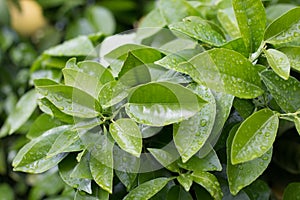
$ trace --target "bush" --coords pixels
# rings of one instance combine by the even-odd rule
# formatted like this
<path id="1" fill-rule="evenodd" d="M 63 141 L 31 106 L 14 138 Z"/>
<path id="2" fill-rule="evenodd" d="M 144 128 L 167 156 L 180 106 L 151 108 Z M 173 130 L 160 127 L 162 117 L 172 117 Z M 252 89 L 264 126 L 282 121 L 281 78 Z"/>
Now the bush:
<path id="1" fill-rule="evenodd" d="M 8 136 L 16 132 L 21 133 L 21 144 L 15 144 L 10 151 L 14 171 L 18 171 L 42 175 L 30 176 L 30 181 L 35 183 L 29 195 L 32 200 L 50 196 L 54 199 L 66 198 L 85 199 L 261 199 L 277 198 L 292 199 L 299 196 L 299 178 L 290 174 L 299 174 L 298 157 L 300 126 L 300 85 L 299 81 L 300 27 L 300 8 L 293 4 L 278 4 L 256 0 L 243 1 L 239 0 L 207 1 L 160 0 L 152 10 L 140 21 L 136 30 L 113 36 L 106 36 L 114 31 L 111 27 L 96 33 L 94 28 L 110 25 L 98 19 L 92 9 L 87 9 L 86 14 L 81 20 L 90 23 L 91 31 L 74 38 L 71 31 L 68 40 L 45 51 L 35 60 L 30 69 L 30 84 L 34 87 L 23 94 L 4 122 L 0 134 L 4 141 L 18 135 Z M 2 184 L 0 190 L 12 191 L 7 184 Z M 274 173 L 285 175 L 276 180 Z M 78 26 L 75 30 L 86 31 Z"/>

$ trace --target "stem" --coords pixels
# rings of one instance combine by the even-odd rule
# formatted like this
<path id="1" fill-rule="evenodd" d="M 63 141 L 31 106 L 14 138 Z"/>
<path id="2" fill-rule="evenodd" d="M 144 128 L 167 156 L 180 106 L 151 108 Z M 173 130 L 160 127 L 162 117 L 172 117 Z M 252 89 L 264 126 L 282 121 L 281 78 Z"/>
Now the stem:
<path id="1" fill-rule="evenodd" d="M 249 59 L 252 63 L 260 56 L 263 51 L 263 50 L 265 47 L 266 43 L 263 41 L 259 47 L 257 51 L 252 54 L 251 55 Z"/>

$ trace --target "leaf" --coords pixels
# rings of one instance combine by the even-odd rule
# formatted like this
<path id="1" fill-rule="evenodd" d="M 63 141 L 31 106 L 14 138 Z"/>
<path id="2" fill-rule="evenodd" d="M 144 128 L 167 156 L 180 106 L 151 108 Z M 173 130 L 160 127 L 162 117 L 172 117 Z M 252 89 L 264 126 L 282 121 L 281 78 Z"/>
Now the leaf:
<path id="1" fill-rule="evenodd" d="M 256 112 L 246 119 L 241 125 L 237 131 L 233 139 L 231 149 L 231 162 L 233 165 L 253 160 L 254 159 L 260 157 L 268 151 L 272 146 L 275 140 L 276 135 L 279 123 L 278 116 L 272 111 L 268 109 L 263 109 L 257 112 Z"/>
<path id="2" fill-rule="evenodd" d="M 227 173 L 229 185 L 230 192 L 234 195 L 238 194 L 239 191 L 245 187 L 249 185 L 259 177 L 266 169 L 271 161 L 272 157 L 272 148 L 265 153 L 261 156 L 250 161 L 234 165 L 231 164 L 231 152 L 232 154 L 231 146 L 237 130 L 238 130 L 239 126 L 234 126 L 231 130 L 227 139 L 227 146 L 226 144 L 227 152 Z"/>
<path id="3" fill-rule="evenodd" d="M 90 155 L 89 153 L 85 153 L 81 158 L 80 160 L 76 165 L 70 175 L 70 177 L 82 179 L 91 179 L 93 178 L 91 174 L 91 172 L 89 166 L 90 159 Z"/>
<path id="4" fill-rule="evenodd" d="M 162 126 L 173 123 L 181 121 L 190 117 L 196 114 L 201 108 L 205 102 L 205 101 L 188 89 L 180 85 L 166 82 L 158 82 L 154 83 L 150 83 L 136 87 L 131 93 L 128 99 L 128 103 L 125 108 L 126 108 L 126 112 L 129 116 L 131 118 L 140 123 L 152 126 Z"/>
<path id="5" fill-rule="evenodd" d="M 59 135 L 65 132 L 67 132 L 70 127 L 69 125 L 62 126 L 56 127 L 47 131 L 40 136 L 32 140 L 24 146 L 23 146 L 14 159 L 12 164 L 15 171 L 21 171 L 31 173 L 41 173 L 57 165 L 66 155 L 65 153 L 61 153 L 54 155 L 51 157 L 46 157 L 53 144 Z"/>
<path id="6" fill-rule="evenodd" d="M 1 200 L 11 200 L 15 199 L 14 195 L 14 191 L 13 190 L 8 183 L 4 183 L 0 184 L 0 190 L 2 197 L 1 195 Z"/>
<path id="7" fill-rule="evenodd" d="M 99 138 L 97 142 L 91 152 L 90 163 L 90 168 L 92 176 L 97 184 L 104 190 L 112 194 L 113 180 L 113 144 L 105 135 L 99 135 L 98 134 Z"/>
<path id="8" fill-rule="evenodd" d="M 300 47 L 285 47 L 278 49 L 285 54 L 287 56 L 290 63 L 290 67 L 291 67 L 296 70 L 300 72 L 300 57 L 299 59 L 300 51 Z"/>
<path id="9" fill-rule="evenodd" d="M 185 34 L 191 37 L 201 41 L 208 44 L 215 46 L 220 46 L 225 43 L 226 40 L 224 39 L 222 35 L 211 26 L 208 21 L 202 19 L 202 18 L 194 16 L 189 16 L 191 17 L 184 18 L 182 22 L 179 22 L 169 25 L 169 28 L 176 33 L 177 31 Z"/>
<path id="10" fill-rule="evenodd" d="M 262 200 L 269 199 L 271 194 L 271 191 L 268 184 L 266 182 L 259 179 L 258 179 L 255 181 L 250 185 L 246 188 L 245 187 L 245 191 L 249 197 L 253 200 Z"/>
<path id="11" fill-rule="evenodd" d="M 215 49 L 204 52 L 192 58 L 189 62 L 193 66 L 191 69 L 187 69 L 185 73 L 191 76 L 194 80 L 200 84 L 205 84 L 208 88 L 213 89 L 217 91 L 224 92 L 242 98 L 254 98 L 262 94 L 264 92 L 261 88 L 260 78 L 257 70 L 250 61 L 240 54 L 234 51 L 226 49 L 218 48 L 220 49 Z"/>
<path id="12" fill-rule="evenodd" d="M 27 121 L 34 111 L 37 105 L 37 100 L 38 96 L 35 90 L 30 90 L 20 98 L 13 111 L 10 113 L 5 122 L 5 125 L 0 129 L 1 134 L 0 135 L 3 136 L 7 134 L 7 133 L 11 134 L 18 130 L 23 124 Z M 5 126 L 7 126 L 8 130 L 5 130 Z"/>
<path id="13" fill-rule="evenodd" d="M 299 117 L 295 117 L 294 120 L 295 126 L 299 135 L 300 135 L 300 118 Z"/>
<path id="14" fill-rule="evenodd" d="M 300 83 L 296 78 L 292 77 L 291 77 L 287 80 L 282 79 L 277 75 L 273 72 L 269 70 L 270 71 L 265 71 L 261 73 L 261 77 L 263 81 L 267 87 L 269 91 L 280 107 L 280 108 L 286 112 L 288 112 L 292 113 L 297 111 L 300 107 Z"/>
<path id="15" fill-rule="evenodd" d="M 295 6 L 297 5 L 286 3 L 277 3 L 279 4 L 268 5 L 270 6 L 266 7 L 266 11 L 267 21 L 269 25 L 272 21 L 273 21 L 278 18 L 282 15 L 286 13 L 288 11 L 298 6 Z"/>
<path id="16" fill-rule="evenodd" d="M 157 193 L 164 187 L 166 186 L 166 185 L 170 180 L 170 178 L 164 178 L 163 177 L 159 178 L 153 179 L 142 184 L 138 186 L 134 189 L 129 192 L 123 199 L 124 200 L 147 200 L 149 199 Z"/>
<path id="17" fill-rule="evenodd" d="M 99 187 L 93 187 L 92 189 L 93 193 L 91 194 L 87 194 L 78 190 L 76 192 L 74 198 L 74 200 L 109 200 L 109 194 L 108 192 L 103 190 Z"/>
<path id="18" fill-rule="evenodd" d="M 97 100 L 95 99 L 90 95 L 76 88 L 70 86 L 60 85 L 52 85 L 50 86 L 39 86 L 38 85 L 37 90 L 43 95 L 61 111 L 69 115 L 85 118 L 90 118 L 98 116 L 101 110 L 101 108 Z"/>
<path id="19" fill-rule="evenodd" d="M 299 32 L 300 16 L 300 8 L 296 6 L 296 8 L 290 10 L 278 18 L 270 24 L 267 28 L 265 32 L 264 38 L 266 42 L 272 44 L 276 47 L 289 46 L 295 46 L 300 44 L 299 41 L 300 36 Z"/>
<path id="20" fill-rule="evenodd" d="M 177 22 L 181 20 L 185 17 L 190 16 L 196 16 L 200 14 L 187 2 L 183 0 L 161 0 L 158 2 L 158 6 L 162 15 L 168 24 L 173 22 Z"/>
<path id="21" fill-rule="evenodd" d="M 190 189 L 192 185 L 193 181 L 193 179 L 191 175 L 189 174 L 180 174 L 177 178 L 178 181 L 185 190 L 186 191 L 188 192 Z"/>
<path id="22" fill-rule="evenodd" d="M 198 113 L 192 117 L 177 124 L 173 124 L 173 138 L 178 151 L 180 154 L 181 158 L 184 163 L 188 161 L 192 156 L 200 150 L 208 138 L 213 128 L 215 118 L 216 114 L 216 105 L 215 100 L 213 95 L 209 89 L 203 86 L 199 85 L 190 85 L 189 89 L 191 89 L 203 99 L 209 103 L 204 105 Z"/>
<path id="23" fill-rule="evenodd" d="M 52 56 L 70 56 L 68 57 L 77 56 L 95 56 L 97 55 L 92 43 L 91 42 L 88 38 L 87 36 L 79 36 L 79 37 L 66 41 L 65 42 L 61 44 L 51 48 L 45 51 L 44 54 Z"/>
<path id="24" fill-rule="evenodd" d="M 235 38 L 237 38 L 241 36 L 240 32 L 235 15 L 234 11 L 232 7 L 228 7 L 230 8 L 220 9 L 218 10 L 217 15 L 218 20 L 221 24 L 222 26 L 230 37 Z"/>
<path id="25" fill-rule="evenodd" d="M 224 48 L 228 49 L 233 50 L 241 54 L 246 57 L 250 56 L 249 55 L 249 54 L 246 48 L 245 44 L 243 40 L 244 39 L 240 37 L 235 39 L 234 39 L 226 43 L 221 47 Z"/>
<path id="26" fill-rule="evenodd" d="M 168 192 L 168 194 L 166 200 L 193 200 L 193 199 L 190 193 L 186 192 L 183 188 L 177 185 L 174 185 Z"/>
<path id="27" fill-rule="evenodd" d="M 297 199 L 299 197 L 300 193 L 300 183 L 298 182 L 293 182 L 295 183 L 291 183 L 285 188 L 283 196 L 283 200 L 290 200 Z"/>
<path id="28" fill-rule="evenodd" d="M 210 173 L 206 172 L 199 172 L 201 171 L 192 173 L 192 175 L 194 182 L 195 182 L 203 187 L 210 193 L 213 198 L 217 200 L 221 200 L 223 195 L 221 190 L 220 185 L 216 177 Z"/>
<path id="29" fill-rule="evenodd" d="M 131 119 L 128 119 L 124 118 L 122 119 L 118 119 L 115 123 L 111 123 L 109 129 L 112 136 L 119 146 L 125 151 L 137 157 L 139 157 L 141 153 L 142 149 L 142 135 L 139 128 L 135 122 Z"/>
<path id="30" fill-rule="evenodd" d="M 264 50 L 264 52 L 266 56 L 268 62 L 271 67 L 275 72 L 278 75 L 282 78 L 286 80 L 289 78 L 290 70 L 290 65 L 289 58 L 283 53 L 275 49 L 267 49 L 269 50 Z"/>
<path id="31" fill-rule="evenodd" d="M 177 156 L 176 153 L 163 149 L 147 148 L 147 149 L 156 160 L 164 167 L 173 172 L 179 172 L 179 168 L 175 162 L 177 160 Z"/>
<path id="32" fill-rule="evenodd" d="M 245 119 L 250 116 L 253 112 L 255 108 L 255 105 L 251 102 L 253 101 L 243 99 L 235 98 L 233 104 L 234 108 L 238 111 L 239 115 L 244 119 Z"/>
<path id="33" fill-rule="evenodd" d="M 266 16 L 264 7 L 261 1 L 262 0 L 251 0 L 247 1 L 239 0 L 233 0 L 232 3 L 237 21 L 240 32 L 241 35 L 248 50 L 249 53 L 254 52 L 258 49 L 261 44 L 263 40 L 266 23 Z"/>

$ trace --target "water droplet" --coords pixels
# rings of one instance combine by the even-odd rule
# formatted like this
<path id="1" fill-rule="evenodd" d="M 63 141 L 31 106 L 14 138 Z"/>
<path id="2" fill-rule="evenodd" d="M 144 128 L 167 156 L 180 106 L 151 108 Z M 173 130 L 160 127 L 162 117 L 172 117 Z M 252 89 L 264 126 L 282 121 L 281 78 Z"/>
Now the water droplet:
<path id="1" fill-rule="evenodd" d="M 261 150 L 266 150 L 268 148 L 265 146 L 261 146 Z"/>
<path id="2" fill-rule="evenodd" d="M 266 133 L 265 136 L 266 137 L 270 137 L 270 133 Z"/>
<path id="3" fill-rule="evenodd" d="M 243 166 L 241 165 L 239 165 L 238 168 L 239 170 L 243 170 Z"/>
<path id="4" fill-rule="evenodd" d="M 203 119 L 200 121 L 200 125 L 203 127 L 207 125 L 207 120 Z"/>

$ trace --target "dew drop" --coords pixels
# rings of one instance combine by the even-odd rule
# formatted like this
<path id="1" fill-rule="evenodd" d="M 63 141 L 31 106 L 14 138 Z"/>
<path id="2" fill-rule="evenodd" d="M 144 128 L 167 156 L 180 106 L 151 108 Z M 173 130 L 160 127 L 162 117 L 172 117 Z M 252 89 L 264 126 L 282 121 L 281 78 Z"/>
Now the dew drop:
<path id="1" fill-rule="evenodd" d="M 203 119 L 200 121 L 200 125 L 203 127 L 207 125 L 207 120 Z"/>

